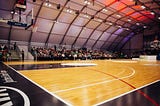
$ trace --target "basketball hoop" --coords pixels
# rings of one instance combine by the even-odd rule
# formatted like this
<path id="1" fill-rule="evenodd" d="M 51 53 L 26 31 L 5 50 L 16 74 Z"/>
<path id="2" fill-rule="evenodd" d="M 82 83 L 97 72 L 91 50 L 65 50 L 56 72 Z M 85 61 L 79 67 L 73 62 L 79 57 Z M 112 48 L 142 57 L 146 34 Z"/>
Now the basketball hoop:
<path id="1" fill-rule="evenodd" d="M 34 11 L 32 7 L 32 10 L 28 12 L 27 16 L 26 14 L 26 19 L 27 27 L 24 29 L 26 30 L 31 27 L 32 27 L 33 30 L 34 26 L 34 23 L 35 25 L 34 20 Z"/>

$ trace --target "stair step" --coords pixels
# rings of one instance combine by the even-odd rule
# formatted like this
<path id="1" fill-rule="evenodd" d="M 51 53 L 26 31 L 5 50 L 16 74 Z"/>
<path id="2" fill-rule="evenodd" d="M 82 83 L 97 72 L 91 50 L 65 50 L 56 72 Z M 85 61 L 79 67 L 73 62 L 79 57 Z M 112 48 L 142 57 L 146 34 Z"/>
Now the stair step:
<path id="1" fill-rule="evenodd" d="M 20 56 L 18 54 L 15 50 L 12 50 L 10 51 L 11 55 L 11 60 L 14 60 L 12 61 L 16 60 L 20 60 Z"/>

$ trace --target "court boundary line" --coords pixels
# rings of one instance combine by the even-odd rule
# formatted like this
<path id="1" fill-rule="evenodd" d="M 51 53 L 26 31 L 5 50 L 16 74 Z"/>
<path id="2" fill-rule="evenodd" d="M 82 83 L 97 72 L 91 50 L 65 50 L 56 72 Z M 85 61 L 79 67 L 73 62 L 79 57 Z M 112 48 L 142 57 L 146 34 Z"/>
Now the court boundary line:
<path id="1" fill-rule="evenodd" d="M 98 103 L 93 106 L 96 106 L 101 105 L 108 102 L 121 97 L 133 92 L 146 87 L 155 83 L 159 82 L 160 80 L 155 80 L 157 81 L 154 81 L 145 85 L 138 88 L 132 90 L 128 92 L 122 94 L 109 99 L 102 102 Z"/>
<path id="2" fill-rule="evenodd" d="M 99 72 L 110 76 L 116 79 L 117 79 L 122 82 L 126 84 L 132 88 L 135 89 L 137 88 L 135 87 L 131 84 L 127 82 L 126 81 L 119 78 L 118 77 L 108 73 L 105 73 L 105 72 L 93 69 L 93 71 Z M 142 91 L 140 90 L 135 91 L 142 95 L 149 101 L 156 106 L 159 106 L 159 104 L 148 95 Z"/>
<path id="3" fill-rule="evenodd" d="M 40 88 L 54 97 L 62 102 L 68 106 L 73 106 L 73 105 L 67 102 L 63 99 L 54 93 L 50 92 L 45 88 L 41 86 L 37 83 L 28 78 L 22 74 L 20 73 L 10 66 L 2 62 L 3 64 L 10 68 L 14 71 L 20 75 L 34 84 Z"/>
<path id="4" fill-rule="evenodd" d="M 136 73 L 134 69 L 131 67 L 126 67 L 132 70 L 132 73 L 130 75 L 122 77 L 118 79 L 115 79 L 115 78 L 111 80 L 108 80 L 100 82 L 89 84 L 77 87 L 65 89 L 63 90 L 58 90 L 53 93 L 58 93 L 72 90 L 83 88 L 92 86 L 101 84 L 110 82 L 114 81 L 118 81 L 119 79 L 123 79 L 131 77 Z M 92 68 L 91 70 L 93 70 Z M 89 68 L 89 70 L 90 70 L 90 69 Z"/>
<path id="5" fill-rule="evenodd" d="M 137 63 L 139 61 L 131 60 L 111 60 L 111 62 L 118 63 Z"/>

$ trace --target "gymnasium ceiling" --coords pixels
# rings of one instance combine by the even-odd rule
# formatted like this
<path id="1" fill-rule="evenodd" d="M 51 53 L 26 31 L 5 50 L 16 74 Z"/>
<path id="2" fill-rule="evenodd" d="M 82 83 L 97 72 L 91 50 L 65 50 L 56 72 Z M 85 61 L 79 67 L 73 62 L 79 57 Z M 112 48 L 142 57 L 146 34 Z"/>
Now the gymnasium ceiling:
<path id="1" fill-rule="evenodd" d="M 7 25 L 6 23 L 0 22 L 0 40 L 6 40 L 10 41 L 14 40 L 16 41 L 33 42 L 37 42 L 46 44 L 70 45 L 78 47 L 85 47 L 89 48 L 98 49 L 117 50 L 122 48 L 126 42 L 136 34 L 146 29 L 151 28 L 156 25 L 160 24 L 160 0 L 48 0 L 37 0 L 34 2 L 31 0 L 27 0 L 27 7 L 26 11 L 22 12 L 22 22 L 26 20 L 26 14 L 34 8 L 34 18 L 35 26 L 37 26 L 37 31 L 33 32 L 31 28 L 24 30 L 24 28 L 12 26 Z M 4 19 L 13 19 L 17 21 L 18 17 L 18 14 L 10 14 L 14 7 L 15 0 L 0 0 L 0 16 L 1 20 Z M 46 3 L 50 3 L 52 5 L 46 5 Z"/>

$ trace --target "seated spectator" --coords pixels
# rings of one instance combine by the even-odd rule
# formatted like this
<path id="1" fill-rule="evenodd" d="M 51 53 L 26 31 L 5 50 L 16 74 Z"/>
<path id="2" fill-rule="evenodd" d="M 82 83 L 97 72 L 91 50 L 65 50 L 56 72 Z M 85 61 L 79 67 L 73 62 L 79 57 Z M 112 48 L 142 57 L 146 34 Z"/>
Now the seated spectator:
<path id="1" fill-rule="evenodd" d="M 79 59 L 83 60 L 92 59 L 104 59 L 117 58 L 119 56 L 118 53 L 116 54 L 113 53 L 113 54 L 106 52 L 95 50 L 90 50 L 79 48 L 81 49 L 76 49 L 74 48 L 73 50 L 73 48 L 69 50 L 68 50 L 65 48 L 56 48 L 56 51 L 55 49 L 55 45 L 54 48 L 47 48 L 49 49 L 40 47 L 37 48 L 33 47 L 31 48 L 31 52 L 34 57 L 34 59 L 35 61 L 37 57 L 38 60 L 62 60 L 67 59 L 74 60 Z"/>
<path id="2" fill-rule="evenodd" d="M 3 51 L 5 46 L 2 44 L 0 48 L 1 50 L 2 51 Z"/>

